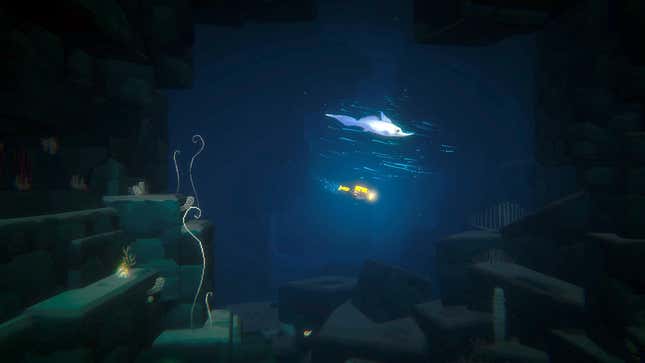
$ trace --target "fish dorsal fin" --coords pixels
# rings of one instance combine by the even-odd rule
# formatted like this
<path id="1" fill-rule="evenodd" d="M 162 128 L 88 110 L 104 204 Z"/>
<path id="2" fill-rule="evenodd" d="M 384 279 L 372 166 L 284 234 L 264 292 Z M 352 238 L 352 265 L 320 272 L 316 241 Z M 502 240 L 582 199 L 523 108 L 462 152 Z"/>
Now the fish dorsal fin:
<path id="1" fill-rule="evenodd" d="M 392 123 L 392 121 L 381 111 L 380 113 L 381 117 L 381 121 L 386 121 L 384 122 Z"/>

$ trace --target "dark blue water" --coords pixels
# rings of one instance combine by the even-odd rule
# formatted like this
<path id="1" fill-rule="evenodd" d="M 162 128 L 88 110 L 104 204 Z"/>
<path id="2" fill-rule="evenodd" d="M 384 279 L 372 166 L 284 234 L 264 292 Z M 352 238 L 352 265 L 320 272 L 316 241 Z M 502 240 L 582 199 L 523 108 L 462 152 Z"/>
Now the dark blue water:
<path id="1" fill-rule="evenodd" d="M 194 133 L 203 135 L 207 147 L 195 163 L 194 175 L 205 216 L 216 224 L 216 285 L 222 303 L 270 296 L 275 286 L 286 280 L 324 273 L 352 273 L 365 258 L 375 258 L 431 274 L 432 242 L 441 234 L 459 230 L 470 213 L 507 195 L 490 174 L 505 161 L 532 159 L 532 64 L 533 40 L 529 37 L 514 38 L 488 48 L 436 47 L 413 43 L 410 0 L 377 6 L 372 1 L 338 2 L 328 1 L 321 6 L 317 23 L 253 24 L 240 28 L 197 27 L 194 51 L 195 83 L 191 90 L 170 92 L 170 149 L 179 148 L 184 170 L 196 146 L 189 141 Z M 389 139 L 341 129 L 339 123 L 323 115 L 329 112 L 358 117 L 383 111 L 398 125 L 417 134 L 404 139 Z M 366 203 L 334 190 L 337 183 L 366 185 L 378 191 L 379 197 L 375 203 Z M 174 192 L 174 165 L 169 185 Z"/>

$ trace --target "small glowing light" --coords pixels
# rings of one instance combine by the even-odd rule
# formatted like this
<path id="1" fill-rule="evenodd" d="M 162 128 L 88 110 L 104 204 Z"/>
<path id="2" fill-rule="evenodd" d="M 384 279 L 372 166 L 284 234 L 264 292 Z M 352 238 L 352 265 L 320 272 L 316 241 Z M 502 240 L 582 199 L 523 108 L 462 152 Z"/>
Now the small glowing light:
<path id="1" fill-rule="evenodd" d="M 309 329 L 305 329 L 303 332 L 303 336 L 306 337 L 307 337 L 311 336 L 312 332 L 313 331 Z"/>
<path id="2" fill-rule="evenodd" d="M 367 196 L 369 202 L 370 201 L 375 201 L 377 197 L 377 194 L 374 192 L 369 192 Z"/>
<path id="3" fill-rule="evenodd" d="M 149 303 L 153 303 L 154 301 L 154 296 L 150 295 L 152 296 L 148 296 L 147 298 L 147 302 Z"/>
<path id="4" fill-rule="evenodd" d="M 341 191 L 346 192 L 350 191 L 350 187 L 342 185 L 339 185 L 338 190 Z"/>
<path id="5" fill-rule="evenodd" d="M 117 276 L 121 278 L 126 278 L 130 276 L 130 269 L 127 265 L 122 263 L 118 268 L 117 271 Z"/>

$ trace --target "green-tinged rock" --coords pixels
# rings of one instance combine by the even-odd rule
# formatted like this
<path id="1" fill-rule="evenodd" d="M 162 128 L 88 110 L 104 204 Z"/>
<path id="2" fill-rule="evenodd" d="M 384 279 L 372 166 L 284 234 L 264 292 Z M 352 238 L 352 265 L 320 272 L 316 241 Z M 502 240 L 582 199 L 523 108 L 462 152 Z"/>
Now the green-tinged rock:
<path id="1" fill-rule="evenodd" d="M 21 301 L 19 295 L 11 291 L 7 291 L 0 295 L 0 322 L 3 322 L 16 315 L 21 309 Z"/>
<path id="2" fill-rule="evenodd" d="M 151 105 L 153 101 L 153 85 L 143 80 L 135 78 L 129 78 L 122 82 L 116 92 L 108 95 L 114 97 L 118 100 L 133 106 L 143 107 Z"/>
<path id="3" fill-rule="evenodd" d="M 190 312 L 192 307 L 192 303 L 181 303 L 172 307 L 163 317 L 161 321 L 161 326 L 163 330 L 176 329 L 185 329 L 190 328 Z M 195 305 L 194 316 L 196 318 L 194 324 L 195 327 L 201 327 L 203 319 L 201 319 L 205 314 L 203 304 L 199 303 Z"/>
<path id="4" fill-rule="evenodd" d="M 145 264 L 141 264 L 142 267 L 146 267 L 158 271 L 159 275 L 165 279 L 165 283 L 163 289 L 160 294 L 160 301 L 175 301 L 180 299 L 180 291 L 179 268 L 176 262 L 170 259 L 160 259 L 158 260 L 151 261 Z"/>
<path id="5" fill-rule="evenodd" d="M 54 262 L 51 255 L 45 251 L 40 250 L 17 256 L 5 267 L 0 282 L 3 291 L 10 291 L 18 295 L 21 301 L 28 303 L 35 302 L 37 299 L 47 297 L 54 291 L 56 284 L 54 269 Z"/>
<path id="6" fill-rule="evenodd" d="M 151 350 L 156 357 L 163 357 L 188 360 L 189 361 L 219 361 L 223 362 L 227 361 L 231 351 L 230 340 L 230 330 L 226 328 L 213 327 L 212 328 L 166 330 L 157 337 L 153 343 Z"/>
<path id="7" fill-rule="evenodd" d="M 106 268 L 98 257 L 94 256 L 89 258 L 81 267 L 80 272 L 80 286 L 82 287 L 99 280 L 100 279 L 107 276 L 109 274 L 106 270 Z"/>
<path id="8" fill-rule="evenodd" d="M 192 301 L 200 283 L 201 276 L 202 272 L 202 265 L 179 265 L 180 291 L 180 299 L 184 301 Z M 201 291 L 200 296 L 204 295 L 206 291 Z"/>
<path id="9" fill-rule="evenodd" d="M 165 254 L 165 258 L 172 258 L 180 264 L 202 264 L 202 258 L 201 251 L 197 242 L 182 225 L 181 226 L 170 228 L 164 232 L 161 238 L 164 242 Z M 202 243 L 206 254 L 207 264 L 212 261 L 212 249 L 213 227 L 212 223 L 206 220 L 191 220 L 186 223 L 188 228 Z"/>
<path id="10" fill-rule="evenodd" d="M 172 194 L 149 194 L 145 195 L 137 195 L 107 196 L 103 198 L 105 204 L 116 209 L 120 218 L 121 227 L 127 235 L 137 238 L 155 237 L 160 235 L 167 229 L 173 226 L 179 226 L 181 222 L 178 198 Z"/>
<path id="11" fill-rule="evenodd" d="M 132 253 L 136 256 L 138 263 L 146 263 L 155 260 L 164 259 L 164 248 L 163 244 L 161 240 L 156 238 L 146 238 L 144 239 L 137 239 L 131 246 Z"/>
<path id="12" fill-rule="evenodd" d="M 90 181 L 90 189 L 96 194 L 109 196 L 122 194 L 126 192 L 125 177 L 125 166 L 112 158 L 109 158 L 103 163 L 96 167 L 92 173 Z"/>

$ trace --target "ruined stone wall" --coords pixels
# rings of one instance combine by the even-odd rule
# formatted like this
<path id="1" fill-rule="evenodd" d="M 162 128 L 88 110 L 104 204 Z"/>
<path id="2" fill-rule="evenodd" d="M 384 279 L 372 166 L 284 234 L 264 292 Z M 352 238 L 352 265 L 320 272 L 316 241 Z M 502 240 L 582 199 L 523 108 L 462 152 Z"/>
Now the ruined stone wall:
<path id="1" fill-rule="evenodd" d="M 645 190 L 643 144 L 642 102 L 645 98 L 642 67 L 635 58 L 629 56 L 636 44 L 624 43 L 627 36 L 619 26 L 630 20 L 621 15 L 619 4 L 606 1 L 589 1 L 564 15 L 545 28 L 538 37 L 536 121 L 537 195 L 538 205 L 543 205 L 579 190 L 588 190 L 594 198 L 594 217 L 597 228 L 628 233 L 637 233 L 637 219 L 642 213 L 638 206 L 642 200 L 640 196 Z"/>

